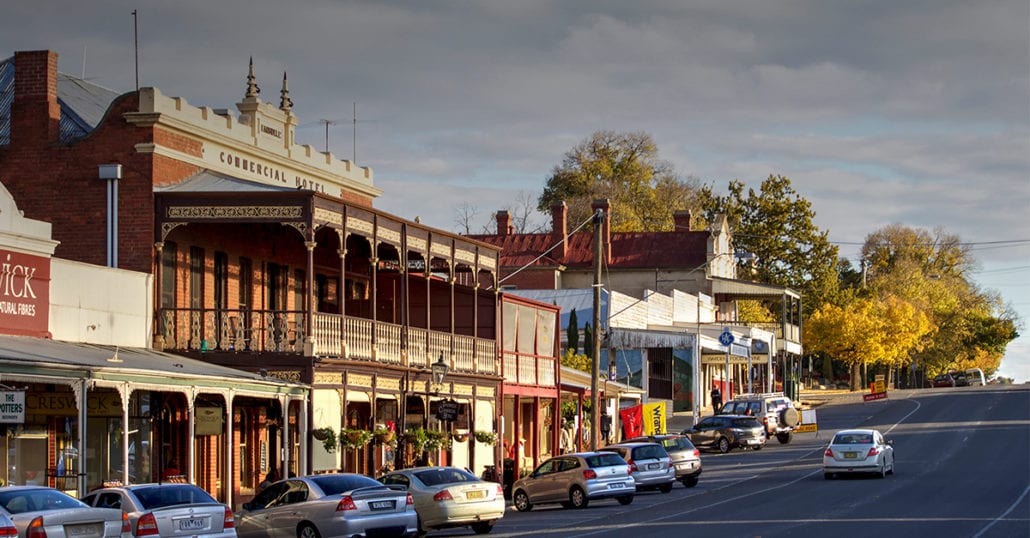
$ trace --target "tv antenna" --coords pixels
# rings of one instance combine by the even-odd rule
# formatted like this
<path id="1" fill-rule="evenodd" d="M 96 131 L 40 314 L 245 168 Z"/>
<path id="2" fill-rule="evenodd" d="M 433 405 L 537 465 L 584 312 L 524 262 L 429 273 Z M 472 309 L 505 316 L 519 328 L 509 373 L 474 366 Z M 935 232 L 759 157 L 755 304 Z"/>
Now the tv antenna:
<path id="1" fill-rule="evenodd" d="M 329 132 L 330 126 L 334 126 L 340 124 L 344 121 L 349 119 L 352 124 L 352 162 L 356 162 L 357 123 L 368 123 L 376 120 L 359 120 L 356 111 L 356 101 L 352 106 L 352 118 L 320 119 L 316 122 L 324 126 L 324 132 L 325 152 L 329 153 Z"/>

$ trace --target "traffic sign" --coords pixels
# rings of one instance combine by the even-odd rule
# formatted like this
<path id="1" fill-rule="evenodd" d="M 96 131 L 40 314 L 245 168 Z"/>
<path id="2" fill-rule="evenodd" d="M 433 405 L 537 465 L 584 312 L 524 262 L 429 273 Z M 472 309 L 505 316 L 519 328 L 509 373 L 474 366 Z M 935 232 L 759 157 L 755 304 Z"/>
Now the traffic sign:
<path id="1" fill-rule="evenodd" d="M 724 346 L 730 346 L 734 341 L 734 335 L 730 332 L 728 328 L 724 328 L 723 332 L 719 335 L 719 342 Z"/>

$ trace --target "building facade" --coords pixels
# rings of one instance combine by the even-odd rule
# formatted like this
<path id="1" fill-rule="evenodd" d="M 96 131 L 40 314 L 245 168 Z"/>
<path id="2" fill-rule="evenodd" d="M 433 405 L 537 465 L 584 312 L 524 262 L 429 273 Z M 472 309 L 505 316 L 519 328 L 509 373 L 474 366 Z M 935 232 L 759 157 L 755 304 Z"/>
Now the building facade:
<path id="1" fill-rule="evenodd" d="M 19 52 L 0 67 L 8 80 L 6 145 L 0 147 L 0 175 L 28 217 L 52 221 L 57 255 L 72 260 L 129 269 L 153 276 L 152 349 L 311 387 L 310 399 L 293 411 L 258 404 L 246 409 L 253 429 L 266 432 L 269 444 L 236 446 L 251 459 L 286 453 L 290 458 L 272 469 L 280 474 L 346 470 L 374 474 L 384 467 L 412 464 L 420 455 L 406 440 L 412 430 L 443 432 L 451 441 L 431 455 L 435 460 L 479 470 L 495 463 L 494 446 L 475 441 L 474 431 L 496 432 L 501 381 L 496 345 L 498 247 L 422 225 L 374 209 L 373 170 L 295 143 L 296 118 L 284 75 L 277 106 L 261 100 L 252 64 L 236 112 L 195 106 L 150 87 L 116 96 L 97 91 L 67 99 L 61 83 L 74 78 L 58 73 L 55 52 Z M 394 431 L 394 441 L 330 447 L 312 438 L 313 430 Z M 433 381 L 429 368 L 440 361 L 446 365 L 445 379 Z M 240 470 L 227 466 L 220 479 L 233 485 Z M 240 480 L 257 485 L 261 474 L 255 466 Z M 185 425 L 188 415 L 171 416 L 176 425 Z M 248 490 L 242 483 L 231 487 L 244 496 Z M 89 84 L 74 79 L 76 89 Z M 75 197 L 74 210 L 65 200 Z"/>

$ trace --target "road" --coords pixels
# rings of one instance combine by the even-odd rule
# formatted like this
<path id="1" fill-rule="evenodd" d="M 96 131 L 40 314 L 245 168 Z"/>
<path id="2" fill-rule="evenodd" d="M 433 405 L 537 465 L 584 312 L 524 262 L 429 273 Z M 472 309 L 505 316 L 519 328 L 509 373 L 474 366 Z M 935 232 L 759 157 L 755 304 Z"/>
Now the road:
<path id="1" fill-rule="evenodd" d="M 1030 529 L 1030 385 L 899 391 L 882 401 L 828 404 L 817 408 L 820 433 L 797 434 L 789 446 L 772 441 L 762 450 L 702 454 L 704 473 L 697 488 L 675 487 L 671 493 L 641 492 L 628 507 L 609 500 L 597 501 L 580 510 L 541 506 L 526 514 L 510 509 L 489 536 L 578 537 L 727 537 L 832 536 L 837 537 L 942 536 L 1029 537 Z M 820 461 L 826 444 L 836 431 L 856 427 L 878 428 L 895 444 L 897 473 L 884 479 L 861 477 L 824 480 Z M 471 535 L 468 529 L 432 532 L 430 537 Z"/>

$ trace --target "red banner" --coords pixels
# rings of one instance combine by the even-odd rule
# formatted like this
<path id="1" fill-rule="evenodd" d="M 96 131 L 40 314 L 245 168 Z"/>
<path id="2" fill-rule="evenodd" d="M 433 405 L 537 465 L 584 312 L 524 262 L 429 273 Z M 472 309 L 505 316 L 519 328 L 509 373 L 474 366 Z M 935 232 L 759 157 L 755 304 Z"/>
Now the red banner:
<path id="1" fill-rule="evenodd" d="M 628 439 L 641 436 L 643 435 L 643 406 L 639 404 L 638 405 L 620 410 L 620 417 L 622 421 L 624 438 Z"/>

